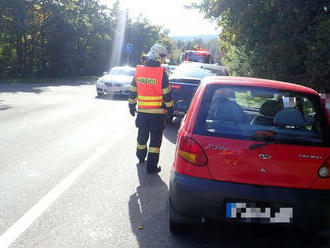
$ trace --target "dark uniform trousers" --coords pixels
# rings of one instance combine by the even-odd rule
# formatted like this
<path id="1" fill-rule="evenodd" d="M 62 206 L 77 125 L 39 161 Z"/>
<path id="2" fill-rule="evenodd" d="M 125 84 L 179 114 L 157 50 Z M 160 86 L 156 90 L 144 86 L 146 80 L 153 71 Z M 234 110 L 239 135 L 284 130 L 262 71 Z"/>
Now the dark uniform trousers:
<path id="1" fill-rule="evenodd" d="M 144 161 L 148 154 L 147 161 L 147 172 L 153 172 L 157 170 L 157 165 L 158 165 L 160 149 L 162 141 L 163 131 L 165 127 L 165 114 L 159 114 L 141 113 L 139 111 L 136 120 L 136 126 L 138 129 L 137 145 L 137 149 L 136 154 L 140 162 Z M 148 150 L 147 143 L 150 135 L 149 149 Z"/>

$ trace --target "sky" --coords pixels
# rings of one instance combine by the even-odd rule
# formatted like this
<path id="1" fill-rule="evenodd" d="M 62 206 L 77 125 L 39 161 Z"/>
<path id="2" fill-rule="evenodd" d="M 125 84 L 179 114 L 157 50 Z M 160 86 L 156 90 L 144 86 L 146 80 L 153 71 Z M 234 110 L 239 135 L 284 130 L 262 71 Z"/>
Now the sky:
<path id="1" fill-rule="evenodd" d="M 166 29 L 170 30 L 169 36 L 190 36 L 206 34 L 219 34 L 216 30 L 216 24 L 209 21 L 210 20 L 203 19 L 203 14 L 198 12 L 197 10 L 185 9 L 183 5 L 189 5 L 193 2 L 199 2 L 195 0 L 120 0 L 121 6 L 129 10 L 130 17 L 135 17 L 141 14 L 147 18 L 152 24 L 162 26 Z M 111 7 L 116 0 L 101 0 L 101 3 Z"/>

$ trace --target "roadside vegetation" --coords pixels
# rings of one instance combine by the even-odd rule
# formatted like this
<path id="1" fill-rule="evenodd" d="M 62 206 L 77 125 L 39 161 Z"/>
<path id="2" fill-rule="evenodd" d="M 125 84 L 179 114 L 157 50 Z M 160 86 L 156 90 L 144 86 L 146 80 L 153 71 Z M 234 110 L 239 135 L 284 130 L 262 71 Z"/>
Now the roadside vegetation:
<path id="1" fill-rule="evenodd" d="M 259 77 L 287 81 L 310 86 L 322 92 L 330 92 L 330 0 L 298 0 L 294 1 L 288 0 L 234 0 L 203 0 L 193 6 L 205 14 L 205 17 L 217 21 L 221 29 L 219 46 L 224 56 L 222 61 L 228 68 L 231 75 Z"/>
<path id="2" fill-rule="evenodd" d="M 98 0 L 1 0 L 0 5 L 0 78 L 52 78 L 78 76 L 100 75 L 111 67 L 111 56 L 119 52 L 120 61 L 116 65 L 129 65 L 134 66 L 140 62 L 141 55 L 147 53 L 152 44 L 159 42 L 164 44 L 170 52 L 170 64 L 178 64 L 183 51 L 191 49 L 198 44 L 210 51 L 215 61 L 224 64 L 231 75 L 267 78 L 297 83 L 311 87 L 321 92 L 330 92 L 330 0 L 300 0 L 296 1 L 256 0 L 202 0 L 190 7 L 199 9 L 205 16 L 217 22 L 220 27 L 219 39 L 209 40 L 196 39 L 192 40 L 174 40 L 169 37 L 169 31 L 160 26 L 154 25 L 143 16 L 133 18 L 126 12 L 125 17 L 124 34 L 121 41 L 122 47 L 116 46 L 122 12 L 118 1 L 110 7 L 102 6 Z M 128 58 L 124 48 L 128 42 L 135 48 Z"/>
<path id="3" fill-rule="evenodd" d="M 110 65 L 111 56 L 117 48 L 113 46 L 114 38 L 119 32 L 117 26 L 121 12 L 118 1 L 110 8 L 103 6 L 96 0 L 1 0 L 0 5 L 0 77 L 60 77 L 90 75 L 99 75 L 108 70 Z M 124 28 L 125 29 L 124 44 L 129 43 L 134 44 L 134 51 L 130 56 L 130 64 L 134 65 L 140 61 L 141 54 L 147 52 L 151 45 L 157 41 L 164 43 L 170 51 L 175 47 L 174 41 L 170 40 L 167 35 L 168 31 L 159 26 L 152 25 L 147 19 L 141 17 L 134 20 L 127 16 Z M 126 63 L 126 55 L 123 50 L 121 64 Z"/>

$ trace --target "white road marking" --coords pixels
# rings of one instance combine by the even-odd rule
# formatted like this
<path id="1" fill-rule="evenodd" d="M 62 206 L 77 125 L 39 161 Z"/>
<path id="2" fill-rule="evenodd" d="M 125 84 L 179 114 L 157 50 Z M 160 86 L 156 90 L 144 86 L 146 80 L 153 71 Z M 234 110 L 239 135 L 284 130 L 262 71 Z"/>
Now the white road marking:
<path id="1" fill-rule="evenodd" d="M 0 248 L 6 248 L 10 246 L 22 233 L 26 231 L 29 227 L 41 214 L 47 210 L 49 206 L 59 198 L 79 177 L 104 154 L 109 151 L 110 147 L 118 140 L 121 139 L 119 135 L 99 146 L 100 148 L 98 149 L 86 160 L 68 176 L 64 179 L 56 186 L 36 204 L 29 210 L 18 220 L 5 232 L 0 236 Z M 123 129 L 121 133 L 127 133 Z"/>

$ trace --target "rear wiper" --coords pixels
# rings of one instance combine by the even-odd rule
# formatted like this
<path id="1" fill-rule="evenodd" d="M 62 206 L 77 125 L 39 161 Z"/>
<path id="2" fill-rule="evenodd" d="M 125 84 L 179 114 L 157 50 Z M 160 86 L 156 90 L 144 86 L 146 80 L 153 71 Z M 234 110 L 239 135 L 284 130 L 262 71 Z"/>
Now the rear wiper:
<path id="1" fill-rule="evenodd" d="M 278 143 L 288 144 L 289 142 L 289 140 L 277 139 L 279 140 L 264 141 L 266 142 L 251 145 L 249 148 L 251 150 L 265 146 L 272 144 L 280 144 Z M 294 136 L 290 137 L 291 141 L 293 139 L 298 139 L 302 137 L 300 136 Z"/>
<path id="2" fill-rule="evenodd" d="M 270 141 L 262 143 L 254 144 L 249 147 L 250 151 L 251 150 L 262 147 L 268 145 L 272 144 L 283 143 L 283 141 L 277 140 L 273 141 Z"/>

